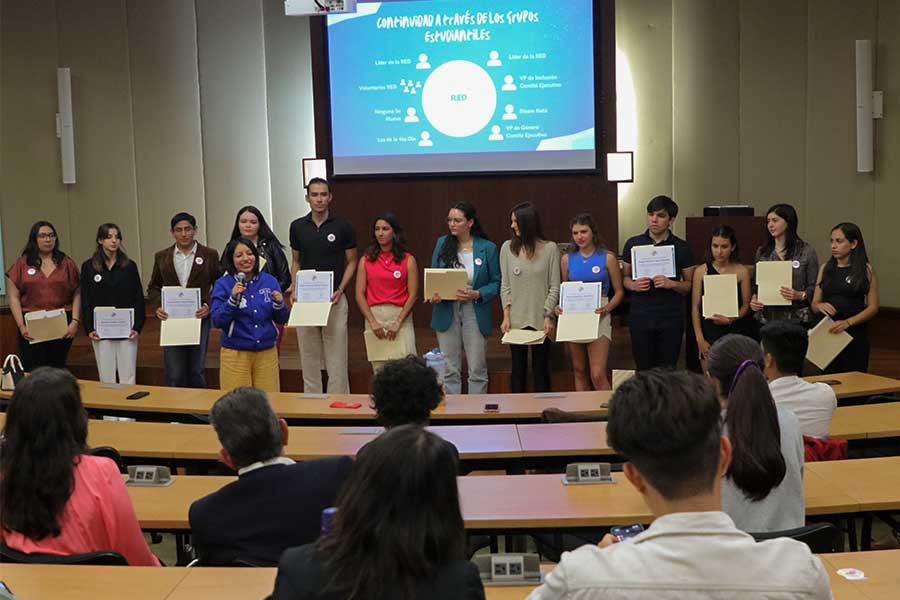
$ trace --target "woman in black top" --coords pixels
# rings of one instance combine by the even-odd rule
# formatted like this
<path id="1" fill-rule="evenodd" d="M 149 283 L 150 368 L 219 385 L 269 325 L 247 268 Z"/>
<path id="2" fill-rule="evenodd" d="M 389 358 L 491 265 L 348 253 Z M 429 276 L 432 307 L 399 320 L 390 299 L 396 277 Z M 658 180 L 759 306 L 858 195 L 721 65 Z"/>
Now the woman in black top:
<path id="1" fill-rule="evenodd" d="M 832 258 L 820 269 L 814 294 L 812 308 L 816 313 L 828 315 L 836 322 L 830 330 L 833 334 L 845 331 L 854 338 L 851 342 L 826 368 L 824 372 L 833 373 L 855 371 L 867 372 L 870 349 L 867 321 L 877 314 L 879 307 L 876 277 L 873 268 L 869 263 L 864 241 L 859 227 L 853 223 L 840 223 L 831 230 L 831 248 Z"/>
<path id="2" fill-rule="evenodd" d="M 289 266 L 282 244 L 267 223 L 259 209 L 251 205 L 241 207 L 237 213 L 230 240 L 234 240 L 241 237 L 251 240 L 256 247 L 261 259 L 265 259 L 265 264 L 261 266 L 260 271 L 269 273 L 274 276 L 282 290 L 288 289 L 291 285 L 291 278 Z"/>
<path id="3" fill-rule="evenodd" d="M 465 559 L 465 532 L 459 505 L 456 458 L 444 440 L 417 425 L 404 425 L 392 428 L 368 444 L 359 454 L 338 498 L 333 531 L 312 544 L 289 549 L 282 555 L 271 600 L 395 600 L 426 598 L 430 600 L 484 600 L 484 592 L 477 568 Z"/>
<path id="4" fill-rule="evenodd" d="M 128 258 L 121 246 L 122 239 L 121 230 L 115 223 L 105 223 L 98 228 L 96 239 L 97 247 L 92 258 L 84 262 L 81 268 L 82 322 L 92 343 L 97 363 L 100 382 L 115 383 L 117 371 L 119 383 L 135 384 L 138 336 L 145 322 L 145 304 L 142 285 L 136 263 Z M 133 320 L 130 334 L 125 339 L 101 339 L 95 329 L 94 310 L 98 307 L 112 307 L 120 309 L 133 309 Z"/>

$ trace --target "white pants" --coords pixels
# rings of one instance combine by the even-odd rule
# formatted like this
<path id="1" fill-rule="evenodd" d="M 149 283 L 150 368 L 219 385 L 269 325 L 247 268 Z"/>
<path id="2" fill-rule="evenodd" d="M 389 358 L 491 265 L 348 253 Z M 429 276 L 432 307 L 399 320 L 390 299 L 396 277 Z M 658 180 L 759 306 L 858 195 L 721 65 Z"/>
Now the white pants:
<path id="1" fill-rule="evenodd" d="M 297 327 L 297 333 L 305 393 L 323 393 L 321 370 L 323 363 L 328 374 L 328 386 L 327 390 L 329 394 L 349 394 L 348 363 L 348 333 L 347 329 L 348 307 L 346 296 L 342 294 L 338 302 L 332 306 L 326 327 Z"/>
<path id="2" fill-rule="evenodd" d="M 109 340 L 92 341 L 99 375 L 100 383 L 117 383 L 116 374 L 118 371 L 118 383 L 127 384 L 136 384 L 136 362 L 138 347 L 138 340 L 117 339 Z"/>

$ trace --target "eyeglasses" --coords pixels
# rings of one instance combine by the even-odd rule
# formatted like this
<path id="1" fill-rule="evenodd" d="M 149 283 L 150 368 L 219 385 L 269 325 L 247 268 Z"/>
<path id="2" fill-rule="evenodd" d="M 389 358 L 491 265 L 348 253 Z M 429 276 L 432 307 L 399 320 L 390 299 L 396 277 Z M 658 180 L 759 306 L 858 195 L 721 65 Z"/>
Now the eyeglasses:
<path id="1" fill-rule="evenodd" d="M 58 237 L 56 233 L 40 233 L 35 236 L 39 239 L 50 240 L 54 240 Z"/>

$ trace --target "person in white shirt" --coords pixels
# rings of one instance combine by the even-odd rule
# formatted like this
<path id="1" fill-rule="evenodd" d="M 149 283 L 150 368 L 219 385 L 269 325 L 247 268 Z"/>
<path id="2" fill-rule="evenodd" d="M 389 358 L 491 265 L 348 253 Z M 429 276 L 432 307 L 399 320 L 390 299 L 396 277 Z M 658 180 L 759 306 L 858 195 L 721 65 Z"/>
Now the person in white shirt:
<path id="1" fill-rule="evenodd" d="M 623 469 L 626 477 L 642 496 L 656 519 L 647 530 L 620 544 L 607 534 L 598 546 L 588 545 L 564 554 L 559 564 L 530 596 L 529 600 L 704 599 L 744 599 L 815 600 L 832 598 L 828 577 L 821 562 L 804 544 L 784 537 L 757 543 L 752 536 L 737 529 L 731 519 L 721 511 L 721 482 L 731 460 L 731 442 L 723 435 L 719 401 L 711 384 L 698 374 L 655 369 L 639 372 L 619 387 L 610 403 L 608 437 L 611 446 L 628 460 Z"/>
<path id="2" fill-rule="evenodd" d="M 837 403 L 835 392 L 828 384 L 819 382 L 815 383 L 807 382 L 799 377 L 802 369 L 808 346 L 808 334 L 805 328 L 796 323 L 788 321 L 772 321 L 761 329 L 762 346 L 764 354 L 765 375 L 769 383 L 769 387 L 776 404 L 793 412 L 799 420 L 800 430 L 803 435 L 824 439 L 829 437 L 831 422 Z"/>

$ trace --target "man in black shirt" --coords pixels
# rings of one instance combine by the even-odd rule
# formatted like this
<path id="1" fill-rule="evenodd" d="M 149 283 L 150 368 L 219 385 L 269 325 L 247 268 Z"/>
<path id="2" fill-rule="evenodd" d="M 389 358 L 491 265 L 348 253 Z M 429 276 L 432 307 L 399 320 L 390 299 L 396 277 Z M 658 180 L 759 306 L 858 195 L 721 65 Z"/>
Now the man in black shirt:
<path id="1" fill-rule="evenodd" d="M 306 197 L 311 209 L 309 214 L 293 221 L 290 227 L 290 242 L 293 254 L 292 265 L 293 283 L 290 292 L 296 285 L 296 275 L 299 270 L 332 271 L 335 288 L 331 299 L 332 305 L 327 324 L 323 327 L 297 327 L 304 386 L 305 393 L 321 393 L 323 389 L 321 371 L 323 362 L 328 375 L 328 393 L 345 394 L 350 393 L 348 371 L 348 339 L 347 328 L 348 306 L 345 292 L 353 277 L 357 263 L 357 246 L 355 232 L 348 222 L 330 211 L 332 196 L 328 181 L 314 177 L 308 184 Z"/>
<path id="2" fill-rule="evenodd" d="M 642 234 L 629 238 L 623 250 L 625 273 L 624 286 L 631 292 L 629 324 L 633 354 L 637 370 L 644 370 L 656 367 L 675 367 L 679 356 L 684 330 L 684 298 L 691 293 L 694 258 L 686 242 L 672 234 L 670 227 L 678 212 L 678 205 L 668 196 L 657 196 L 651 200 L 647 207 L 648 229 Z M 668 278 L 662 275 L 634 279 L 631 251 L 634 246 L 675 246 L 675 278 Z"/>

